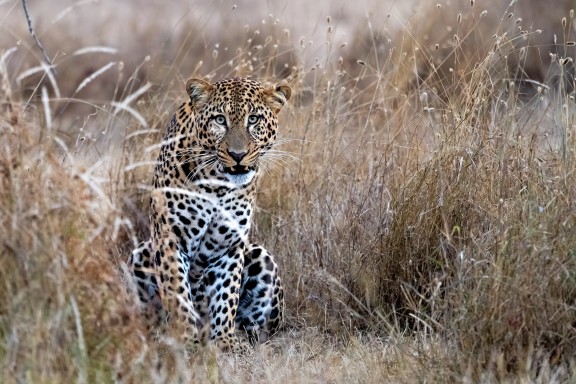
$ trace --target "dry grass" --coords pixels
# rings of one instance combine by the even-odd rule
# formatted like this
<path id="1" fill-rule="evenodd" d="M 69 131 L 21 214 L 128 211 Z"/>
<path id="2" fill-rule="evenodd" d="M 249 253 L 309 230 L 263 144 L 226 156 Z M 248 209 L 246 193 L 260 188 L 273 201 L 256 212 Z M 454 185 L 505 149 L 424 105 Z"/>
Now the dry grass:
<path id="1" fill-rule="evenodd" d="M 38 27 L 48 53 L 58 46 L 66 55 L 56 57 L 56 77 L 49 79 L 46 69 L 31 73 L 42 62 L 32 42 L 14 18 L 1 20 L 2 40 L 0 120 L 0 264 L 0 369 L 3 382 L 366 382 L 570 382 L 576 379 L 576 186 L 575 138 L 576 110 L 573 96 L 543 77 L 528 103 L 521 84 L 508 74 L 502 52 L 521 55 L 519 46 L 505 45 L 498 54 L 478 42 L 496 37 L 513 41 L 523 33 L 466 23 L 472 39 L 463 51 L 469 62 L 447 54 L 458 86 L 428 74 L 415 81 L 409 77 L 402 54 L 431 36 L 413 26 L 395 32 L 371 23 L 367 36 L 361 20 L 322 17 L 318 27 L 326 32 L 320 59 L 314 61 L 314 47 L 272 16 L 238 16 L 236 9 L 202 14 L 183 5 L 189 20 L 171 15 L 169 29 L 156 21 L 165 10 L 152 1 L 135 36 L 115 45 L 115 54 L 108 50 L 118 35 L 89 37 L 97 25 L 87 20 L 80 2 L 61 18 Z M 128 290 L 124 264 L 131 248 L 146 235 L 148 186 L 164 125 L 177 104 L 185 99 L 182 79 L 192 74 L 216 77 L 251 73 L 268 82 L 286 76 L 296 95 L 281 117 L 286 159 L 265 176 L 260 190 L 254 236 L 277 256 L 287 291 L 287 320 L 284 332 L 246 357 L 223 355 L 209 349 L 190 355 L 173 339 L 153 340 L 145 331 Z M 338 47 L 338 29 L 356 30 L 356 44 Z M 66 39 L 78 23 L 58 24 L 76 15 L 88 32 Z M 230 26 L 213 36 L 211 16 Z M 95 18 L 108 17 L 111 11 L 105 6 L 90 9 Z M 455 4 L 442 3 L 448 13 L 468 15 Z M 111 13 L 124 24 L 137 23 L 123 13 Z M 70 52 L 96 45 L 105 47 L 74 55 Z M 21 5 L 15 1 L 0 5 L 14 10 Z M 570 36 L 564 37 L 562 52 L 568 52 Z M 35 5 L 31 13 L 33 20 L 42 7 Z M 418 58 L 430 69 L 434 60 Z"/>

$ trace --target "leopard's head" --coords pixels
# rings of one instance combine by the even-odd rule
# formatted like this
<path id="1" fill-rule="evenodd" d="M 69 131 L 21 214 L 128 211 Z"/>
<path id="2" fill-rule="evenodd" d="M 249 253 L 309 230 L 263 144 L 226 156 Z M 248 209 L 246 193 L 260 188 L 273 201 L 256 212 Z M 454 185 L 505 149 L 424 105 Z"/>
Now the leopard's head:
<path id="1" fill-rule="evenodd" d="M 278 113 L 290 98 L 292 90 L 286 84 L 268 88 L 256 81 L 246 78 L 225 79 L 212 84 L 203 80 L 194 78 L 187 81 L 186 89 L 195 111 L 194 125 L 204 162 L 232 182 L 239 183 L 250 182 L 258 170 L 259 159 L 273 146 L 277 136 L 278 124 Z"/>

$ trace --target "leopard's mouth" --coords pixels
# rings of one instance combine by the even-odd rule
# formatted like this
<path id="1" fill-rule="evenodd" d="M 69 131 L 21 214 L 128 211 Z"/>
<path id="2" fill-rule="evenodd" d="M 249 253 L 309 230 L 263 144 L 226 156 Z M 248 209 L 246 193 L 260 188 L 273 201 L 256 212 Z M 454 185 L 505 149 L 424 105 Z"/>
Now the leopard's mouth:
<path id="1" fill-rule="evenodd" d="M 224 167 L 224 172 L 231 175 L 243 175 L 248 173 L 254 169 L 251 167 L 240 165 L 236 165 L 232 167 Z"/>

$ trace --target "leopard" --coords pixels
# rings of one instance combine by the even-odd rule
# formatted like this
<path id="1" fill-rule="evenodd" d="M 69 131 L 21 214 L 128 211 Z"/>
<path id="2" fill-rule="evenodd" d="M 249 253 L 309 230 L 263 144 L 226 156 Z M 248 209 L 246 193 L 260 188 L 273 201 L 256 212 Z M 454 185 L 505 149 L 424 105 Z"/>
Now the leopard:
<path id="1" fill-rule="evenodd" d="M 267 153 L 274 148 L 278 132 L 278 114 L 291 97 L 291 88 L 284 83 L 270 87 L 252 78 L 236 77 L 212 82 L 197 78 L 190 78 L 184 86 L 189 99 L 180 106 L 171 118 L 156 161 L 150 194 L 149 221 L 150 238 L 132 250 L 128 264 L 141 307 L 152 323 L 177 331 L 177 336 L 192 344 L 211 344 L 224 351 L 245 352 L 251 345 L 264 343 L 279 330 L 284 318 L 284 291 L 275 258 L 263 247 L 249 241 L 258 183 Z"/>

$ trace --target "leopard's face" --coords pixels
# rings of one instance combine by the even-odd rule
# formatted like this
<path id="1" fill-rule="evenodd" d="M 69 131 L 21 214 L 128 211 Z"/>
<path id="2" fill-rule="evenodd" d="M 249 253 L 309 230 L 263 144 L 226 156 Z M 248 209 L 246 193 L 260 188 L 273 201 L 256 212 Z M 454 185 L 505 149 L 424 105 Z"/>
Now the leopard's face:
<path id="1" fill-rule="evenodd" d="M 291 91 L 289 87 L 284 85 L 273 88 L 266 88 L 254 80 L 242 78 L 235 78 L 211 84 L 199 79 L 188 80 L 186 87 L 196 112 L 194 118 L 197 140 L 201 148 L 198 152 L 198 161 L 215 170 L 229 181 L 234 183 L 243 184 L 250 182 L 258 170 L 259 161 L 262 155 L 272 148 L 277 136 L 278 125 L 277 114 L 290 97 Z"/>

